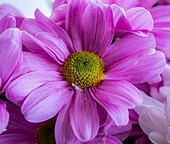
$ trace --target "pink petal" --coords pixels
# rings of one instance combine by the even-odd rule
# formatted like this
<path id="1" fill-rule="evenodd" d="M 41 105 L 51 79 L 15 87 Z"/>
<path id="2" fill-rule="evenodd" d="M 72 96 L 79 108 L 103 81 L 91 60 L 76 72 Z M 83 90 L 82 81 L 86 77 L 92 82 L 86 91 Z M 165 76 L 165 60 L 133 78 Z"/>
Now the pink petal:
<path id="1" fill-rule="evenodd" d="M 106 66 L 111 65 L 113 65 L 121 60 L 122 60 L 133 54 L 134 54 L 142 50 L 150 50 L 155 49 L 155 39 L 153 35 L 149 35 L 148 37 L 143 37 L 131 34 L 132 35 L 125 36 L 127 37 L 122 38 L 116 42 L 112 45 L 108 49 L 103 55 L 102 58 L 105 63 Z M 130 48 L 130 52 L 129 50 Z"/>
<path id="2" fill-rule="evenodd" d="M 150 11 L 153 17 L 154 21 L 154 27 L 157 28 L 170 28 L 170 13 L 169 8 L 170 10 L 170 5 L 161 5 L 163 6 L 158 6 L 151 9 Z"/>
<path id="3" fill-rule="evenodd" d="M 167 128 L 169 125 L 169 121 L 168 123 L 167 118 L 164 111 L 162 111 L 164 110 L 157 107 L 152 107 L 148 109 L 147 109 L 146 113 L 141 114 L 139 117 L 139 124 L 140 126 L 144 132 L 144 133 L 148 135 L 150 133 L 155 131 L 156 133 L 156 131 L 162 133 L 167 133 Z"/>
<path id="4" fill-rule="evenodd" d="M 76 144 L 75 143 L 77 140 L 76 136 L 74 134 L 70 124 L 69 117 L 69 104 L 70 106 L 69 102 L 67 105 L 63 107 L 61 111 L 59 112 L 56 122 L 55 129 L 55 133 L 56 143 L 60 143 L 63 144 L 61 143 L 74 144 L 72 143 Z"/>
<path id="5" fill-rule="evenodd" d="M 36 36 L 37 39 L 41 41 L 41 43 L 45 45 L 47 49 L 46 51 L 50 54 L 48 55 L 52 55 L 50 56 L 54 58 L 52 59 L 55 59 L 58 63 L 63 64 L 64 61 L 66 60 L 70 53 L 69 53 L 68 49 L 62 39 L 58 38 L 56 35 L 48 33 L 42 32 L 40 34 L 39 32 Z"/>
<path id="6" fill-rule="evenodd" d="M 17 9 L 13 6 L 8 4 L 3 4 L 1 5 L 0 6 L 0 19 L 6 15 L 12 13 L 16 16 L 23 17 L 23 14 Z"/>
<path id="7" fill-rule="evenodd" d="M 0 51 L 0 62 L 1 60 L 0 67 L 0 76 L 2 80 L 2 82 L 0 83 L 4 84 L 10 77 L 16 69 L 18 66 L 18 62 L 19 64 L 22 55 L 21 52 L 21 34 L 20 30 L 11 28 L 3 32 L 0 36 L 0 46 L 1 44 Z"/>
<path id="8" fill-rule="evenodd" d="M 113 25 L 113 18 L 112 13 L 110 7 L 105 8 L 104 6 L 103 11 L 99 6 L 95 5 L 89 5 L 85 10 L 82 17 L 82 33 L 84 46 L 83 44 L 83 50 L 88 51 L 90 51 L 98 54 L 99 55 L 103 54 L 103 53 L 107 47 L 111 44 L 113 37 L 114 32 Z M 92 23 L 91 20 L 91 19 L 93 19 Z"/>
<path id="9" fill-rule="evenodd" d="M 73 48 L 72 43 L 70 38 L 67 34 L 62 28 L 57 25 L 52 21 L 49 19 L 42 13 L 37 9 L 35 12 L 35 17 L 38 22 L 44 27 L 46 28 L 46 32 L 50 32 L 54 34 L 58 35 L 58 37 L 62 39 L 70 51 L 72 52 L 75 51 L 71 48 Z M 48 25 L 48 27 L 45 26 Z M 42 33 L 44 31 L 43 29 Z"/>
<path id="10" fill-rule="evenodd" d="M 68 13 L 67 11 L 66 18 L 66 22 L 65 26 L 67 31 L 73 42 L 73 44 L 75 51 L 81 51 L 82 49 L 82 45 L 81 41 L 82 33 L 81 22 L 82 16 L 87 5 L 88 4 L 84 1 L 80 1 L 76 0 L 71 2 L 73 3 L 69 5 L 67 9 Z"/>
<path id="11" fill-rule="evenodd" d="M 156 41 L 156 46 L 157 50 L 159 50 L 163 52 L 167 58 L 168 59 L 170 59 L 170 52 L 169 54 L 170 48 L 169 38 L 170 36 L 170 29 L 164 29 L 154 28 L 153 31 L 152 31 L 155 37 Z"/>
<path id="12" fill-rule="evenodd" d="M 99 86 L 95 88 L 95 92 L 94 93 L 97 98 L 101 101 L 115 105 L 117 105 L 122 106 L 126 108 L 133 108 L 140 104 L 141 104 L 142 100 L 142 95 L 138 89 L 133 85 L 125 81 L 120 81 L 104 80 Z"/>
<path id="13" fill-rule="evenodd" d="M 95 101 L 92 99 L 88 92 L 89 91 L 76 91 L 76 94 L 74 95 L 74 99 L 71 106 L 69 115 L 71 127 L 72 127 L 73 131 L 76 136 L 80 141 L 85 142 L 93 139 L 97 134 L 99 127 L 99 118 Z"/>
<path id="14" fill-rule="evenodd" d="M 43 85 L 33 90 L 28 96 L 25 100 L 21 108 L 21 110 L 27 120 L 31 122 L 35 122 L 35 123 L 44 121 L 49 119 L 55 116 L 60 110 L 63 106 L 67 104 L 71 96 L 71 90 L 70 92 L 67 88 L 67 83 L 63 81 L 60 81 L 56 82 L 50 82 Z"/>
<path id="15" fill-rule="evenodd" d="M 153 19 L 149 11 L 141 7 L 134 7 L 136 8 L 132 8 L 126 11 L 127 17 L 129 21 L 132 28 L 132 30 L 140 30 L 151 31 L 153 28 Z"/>
<path id="16" fill-rule="evenodd" d="M 3 131 L 4 133 L 4 131 L 8 124 L 9 118 L 9 114 L 6 109 L 6 104 L 2 101 L 0 99 L 0 116 L 1 114 L 0 119 L 0 135 Z"/>
<path id="17" fill-rule="evenodd" d="M 28 52 L 23 52 L 23 64 L 25 69 L 30 72 L 31 71 L 38 71 L 42 70 L 53 71 L 59 71 L 60 66 L 59 65 L 58 66 L 56 62 L 50 59 L 49 59 L 43 55 L 36 54 Z"/>
<path id="18" fill-rule="evenodd" d="M 4 32 L 6 29 L 11 28 L 15 28 L 16 26 L 16 21 L 14 16 L 10 15 L 7 15 L 3 17 L 0 21 L 0 33 Z"/>
<path id="19" fill-rule="evenodd" d="M 156 78 L 163 72 L 165 64 L 166 63 L 164 54 L 158 51 L 154 52 L 156 53 L 146 55 L 144 56 L 143 54 L 142 58 L 139 58 L 139 62 L 136 58 L 137 61 L 135 61 L 129 57 L 126 62 L 126 60 L 121 62 L 118 66 L 113 67 L 113 69 L 112 69 L 106 73 L 106 77 L 107 79 L 120 80 L 125 80 L 129 82 L 134 84 L 147 82 L 151 83 L 155 82 L 155 77 Z M 128 68 L 128 63 L 130 67 L 131 66 L 133 66 Z M 156 79 L 156 80 L 160 80 L 161 79 Z M 134 63 L 132 62 L 134 61 Z"/>
<path id="20" fill-rule="evenodd" d="M 152 143 L 153 142 L 155 144 L 167 144 L 166 136 L 165 135 L 158 132 L 151 132 L 148 136 Z"/>
<path id="21" fill-rule="evenodd" d="M 7 91 L 7 98 L 15 103 L 19 105 L 21 105 L 24 100 L 28 95 L 30 92 L 44 84 L 48 82 L 61 80 L 59 73 L 52 71 L 34 71 L 36 72 L 31 72 L 23 75 L 18 78 L 11 83 L 7 88 L 6 93 Z"/>

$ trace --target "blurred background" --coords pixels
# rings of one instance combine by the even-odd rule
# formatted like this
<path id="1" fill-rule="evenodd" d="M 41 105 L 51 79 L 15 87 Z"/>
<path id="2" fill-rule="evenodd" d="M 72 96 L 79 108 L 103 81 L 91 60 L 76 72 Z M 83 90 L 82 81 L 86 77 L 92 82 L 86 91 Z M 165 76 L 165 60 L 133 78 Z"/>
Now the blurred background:
<path id="1" fill-rule="evenodd" d="M 0 5 L 3 4 L 10 4 L 14 6 L 22 12 L 25 17 L 28 17 L 33 18 L 34 16 L 34 12 L 36 8 L 39 8 L 46 16 L 50 16 L 52 3 L 55 0 L 0 0 Z"/>

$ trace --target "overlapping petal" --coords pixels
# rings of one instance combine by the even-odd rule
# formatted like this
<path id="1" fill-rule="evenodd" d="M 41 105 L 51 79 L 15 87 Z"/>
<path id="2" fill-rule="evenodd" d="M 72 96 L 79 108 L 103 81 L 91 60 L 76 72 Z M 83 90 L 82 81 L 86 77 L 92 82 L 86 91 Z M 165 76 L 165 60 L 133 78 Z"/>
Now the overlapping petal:
<path id="1" fill-rule="evenodd" d="M 21 110 L 27 120 L 33 122 L 41 122 L 49 119 L 55 116 L 60 110 L 63 106 L 67 104 L 71 96 L 71 92 L 67 89 L 67 83 L 63 81 L 59 81 L 57 82 L 50 82 L 43 85 L 35 89 L 31 92 L 30 92 L 28 96 L 25 100 L 21 108 Z"/>
<path id="2" fill-rule="evenodd" d="M 0 51 L 0 59 L 1 63 L 0 64 L 0 70 L 1 84 L 5 85 L 5 84 L 10 77 L 13 73 L 18 67 L 21 60 L 22 55 L 21 42 L 21 37 L 22 35 L 19 29 L 13 28 L 15 29 L 10 28 L 12 29 L 8 29 L 1 34 L 0 37 L 0 46 L 1 44 Z"/>
<path id="3" fill-rule="evenodd" d="M 83 142 L 86 142 L 93 139 L 97 134 L 99 127 L 99 118 L 96 106 L 96 102 L 94 100 L 89 94 L 87 91 L 76 91 L 76 94 L 74 95 L 72 105 L 71 105 L 69 114 L 70 122 L 72 128 L 74 133 L 79 140 Z"/>
<path id="4" fill-rule="evenodd" d="M 9 119 L 9 114 L 6 109 L 6 105 L 1 99 L 0 102 L 0 116 L 1 114 L 0 119 L 0 134 L 5 131 L 6 126 L 7 127 Z"/>

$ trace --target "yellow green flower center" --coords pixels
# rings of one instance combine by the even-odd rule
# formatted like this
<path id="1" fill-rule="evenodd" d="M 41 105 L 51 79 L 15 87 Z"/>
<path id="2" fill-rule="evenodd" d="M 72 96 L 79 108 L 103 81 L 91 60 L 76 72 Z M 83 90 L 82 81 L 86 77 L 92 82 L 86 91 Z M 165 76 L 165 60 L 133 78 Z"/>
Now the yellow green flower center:
<path id="1" fill-rule="evenodd" d="M 50 119 L 52 120 L 49 120 L 45 122 L 42 123 L 39 128 L 37 132 L 37 144 L 56 144 L 55 139 L 54 130 L 55 126 L 55 122 L 56 120 L 54 119 Z"/>
<path id="2" fill-rule="evenodd" d="M 71 85 L 75 85 L 82 89 L 85 89 L 93 86 L 97 86 L 102 79 L 104 79 L 104 64 L 101 58 L 93 53 L 91 52 L 84 51 L 82 52 L 76 52 L 69 56 L 64 64 L 63 63 L 62 69 L 62 73 L 65 80 Z"/>

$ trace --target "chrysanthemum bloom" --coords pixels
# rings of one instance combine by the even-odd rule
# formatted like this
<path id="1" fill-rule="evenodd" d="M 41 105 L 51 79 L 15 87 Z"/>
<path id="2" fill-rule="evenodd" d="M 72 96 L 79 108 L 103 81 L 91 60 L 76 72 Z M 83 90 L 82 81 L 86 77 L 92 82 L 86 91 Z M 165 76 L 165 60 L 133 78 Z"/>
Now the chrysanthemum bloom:
<path id="1" fill-rule="evenodd" d="M 16 27 L 14 17 L 10 16 L 6 13 L 6 16 L 4 12 L 6 10 L 1 8 L 3 7 L 1 5 L 0 8 L 0 94 L 3 92 L 6 86 L 10 81 L 10 79 L 14 78 L 15 72 L 19 66 L 19 65 L 21 58 L 21 33 L 18 29 L 12 28 L 10 27 Z M 0 133 L 3 132 L 3 131 L 7 124 L 8 123 L 9 115 L 5 108 L 5 104 L 4 102 L 0 100 Z"/>
<path id="2" fill-rule="evenodd" d="M 97 134 L 99 127 L 99 118 L 96 103 L 100 104 L 107 112 L 117 126 L 126 125 L 128 122 L 128 109 L 132 109 L 142 102 L 142 97 L 140 92 L 133 84 L 145 82 L 150 82 L 159 77 L 165 64 L 165 59 L 163 53 L 155 51 L 155 41 L 152 35 L 144 38 L 136 35 L 129 35 L 121 39 L 112 45 L 111 44 L 114 32 L 113 27 L 112 13 L 110 7 L 101 7 L 94 3 L 90 4 L 85 1 L 80 1 L 76 0 L 69 6 L 69 10 L 66 19 L 66 28 L 69 35 L 62 29 L 53 22 L 44 16 L 38 9 L 35 13 L 36 19 L 25 19 L 21 27 L 21 29 L 27 31 L 23 33 L 23 43 L 27 50 L 24 54 L 24 58 L 28 68 L 30 71 L 16 79 L 7 87 L 7 97 L 12 101 L 21 106 L 21 110 L 27 120 L 33 122 L 39 122 L 47 120 L 59 113 L 56 126 L 58 126 L 56 136 L 58 141 L 69 141 L 66 132 L 73 132 L 80 141 L 85 142 L 93 139 Z M 67 123 L 62 122 L 64 119 Z M 60 111 L 63 107 L 64 110 Z"/>
<path id="3" fill-rule="evenodd" d="M 164 104 L 146 95 L 145 94 L 143 103 L 134 110 L 139 114 L 139 124 L 145 134 L 147 134 L 150 140 L 155 144 L 165 144 L 170 143 L 170 131 L 169 133 L 170 127 L 170 122 L 169 115 L 170 105 L 169 97 L 167 97 L 167 101 L 166 104 Z"/>

